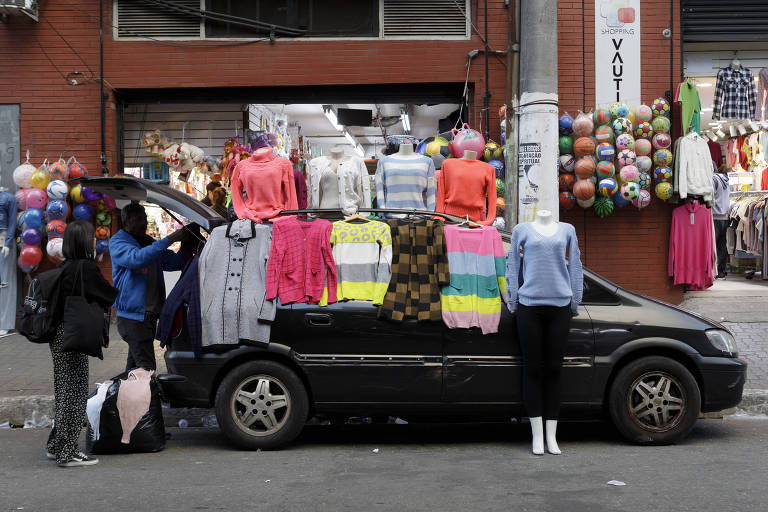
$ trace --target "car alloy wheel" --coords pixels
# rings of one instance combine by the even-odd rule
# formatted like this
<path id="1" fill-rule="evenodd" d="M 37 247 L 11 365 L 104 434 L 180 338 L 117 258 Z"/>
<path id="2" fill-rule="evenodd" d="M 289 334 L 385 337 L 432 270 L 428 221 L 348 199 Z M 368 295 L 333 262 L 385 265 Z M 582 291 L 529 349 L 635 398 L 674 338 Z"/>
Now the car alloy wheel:
<path id="1" fill-rule="evenodd" d="M 651 371 L 640 375 L 630 386 L 631 391 L 627 397 L 627 404 L 632 418 L 641 428 L 655 432 L 664 432 L 674 428 L 678 424 L 685 413 L 686 405 L 684 388 L 676 378 L 668 373 L 657 371 Z"/>
<path id="2" fill-rule="evenodd" d="M 290 414 L 291 408 L 291 400 L 284 384 L 274 376 L 259 375 L 247 378 L 240 383 L 232 395 L 230 406 L 238 427 L 250 435 L 261 436 L 273 434 L 282 428 Z"/>

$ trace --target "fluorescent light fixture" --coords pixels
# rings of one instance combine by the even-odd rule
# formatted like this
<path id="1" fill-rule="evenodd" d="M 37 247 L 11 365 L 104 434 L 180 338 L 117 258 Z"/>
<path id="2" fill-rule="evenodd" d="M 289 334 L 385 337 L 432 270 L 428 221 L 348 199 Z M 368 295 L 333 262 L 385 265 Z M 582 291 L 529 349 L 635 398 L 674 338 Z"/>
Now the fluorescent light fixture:
<path id="1" fill-rule="evenodd" d="M 718 130 L 714 133 L 720 138 L 726 138 L 726 134 L 720 129 L 718 127 Z"/>
<path id="2" fill-rule="evenodd" d="M 706 88 L 707 87 L 712 87 L 712 85 L 711 83 L 703 82 L 702 83 L 698 83 L 697 82 L 696 87 Z"/>
<path id="3" fill-rule="evenodd" d="M 747 129 L 743 124 L 739 124 L 737 128 L 739 134 L 742 136 L 746 135 L 747 131 Z"/>
<path id="4" fill-rule="evenodd" d="M 364 156 L 364 151 L 361 145 L 357 145 L 354 149 L 357 154 L 360 158 L 363 158 Z"/>
<path id="5" fill-rule="evenodd" d="M 405 109 L 402 109 L 401 112 L 400 119 L 402 123 L 405 133 L 408 134 L 410 133 L 411 127 L 409 114 L 407 113 Z"/>
<path id="6" fill-rule="evenodd" d="M 713 110 L 713 108 L 709 107 L 708 108 L 704 108 L 700 111 L 703 112 L 712 112 Z"/>
<path id="7" fill-rule="evenodd" d="M 345 130 L 343 133 L 348 142 L 351 146 L 355 147 L 357 146 L 357 142 L 353 136 L 347 131 Z"/>
<path id="8" fill-rule="evenodd" d="M 323 105 L 323 112 L 326 117 L 329 121 L 334 127 L 338 131 L 343 131 L 343 126 L 338 123 L 337 117 L 335 113 L 330 105 Z"/>
<path id="9" fill-rule="evenodd" d="M 709 122 L 708 125 L 711 126 L 720 126 L 720 123 L 716 122 Z"/>

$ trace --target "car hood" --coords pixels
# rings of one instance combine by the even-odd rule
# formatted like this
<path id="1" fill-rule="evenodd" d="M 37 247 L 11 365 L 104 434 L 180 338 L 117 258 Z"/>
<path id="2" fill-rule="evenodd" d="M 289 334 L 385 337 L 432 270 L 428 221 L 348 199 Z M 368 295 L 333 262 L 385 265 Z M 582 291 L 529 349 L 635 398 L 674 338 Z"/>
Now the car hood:
<path id="1" fill-rule="evenodd" d="M 154 204 L 184 217 L 190 221 L 196 223 L 209 232 L 216 226 L 225 223 L 225 219 L 199 201 L 181 192 L 164 185 L 130 176 L 123 176 L 119 177 L 84 177 L 79 180 L 82 185 L 96 192 L 107 194 L 116 200 L 142 201 Z"/>
<path id="2" fill-rule="evenodd" d="M 719 322 L 695 312 L 673 304 L 644 295 L 638 294 L 634 294 L 636 296 L 665 308 L 671 309 L 684 314 L 690 318 L 702 323 L 704 328 L 715 328 L 728 331 L 730 332 L 728 328 L 723 325 Z"/>

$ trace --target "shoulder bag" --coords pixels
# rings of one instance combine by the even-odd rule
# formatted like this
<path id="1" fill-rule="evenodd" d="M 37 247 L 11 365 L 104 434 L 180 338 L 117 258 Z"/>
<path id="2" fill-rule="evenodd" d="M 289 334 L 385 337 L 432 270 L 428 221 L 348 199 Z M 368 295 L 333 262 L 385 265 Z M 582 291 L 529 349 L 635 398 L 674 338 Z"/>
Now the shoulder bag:
<path id="1" fill-rule="evenodd" d="M 82 267 L 82 260 L 78 265 L 74 278 L 71 293 L 65 299 L 63 311 L 63 336 L 62 351 L 69 352 L 78 352 L 103 359 L 102 349 L 104 337 L 104 309 L 96 303 L 90 304 L 85 297 Z M 79 295 L 73 295 L 77 281 L 78 275 L 81 288 Z"/>

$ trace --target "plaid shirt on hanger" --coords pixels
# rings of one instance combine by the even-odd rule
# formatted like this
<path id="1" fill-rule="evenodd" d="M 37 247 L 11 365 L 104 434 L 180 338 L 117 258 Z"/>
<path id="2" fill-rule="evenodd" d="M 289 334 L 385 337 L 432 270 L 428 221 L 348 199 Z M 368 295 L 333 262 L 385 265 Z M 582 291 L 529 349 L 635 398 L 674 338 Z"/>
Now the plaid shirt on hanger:
<path id="1" fill-rule="evenodd" d="M 384 300 L 379 310 L 379 316 L 399 322 L 407 318 L 416 318 L 420 320 L 442 321 L 440 289 L 450 283 L 449 265 L 442 222 L 430 219 L 415 220 L 403 219 L 391 219 L 386 222 L 391 227 L 393 253 L 391 270 L 392 276 Z"/>
<path id="2" fill-rule="evenodd" d="M 717 120 L 721 118 L 750 119 L 755 119 L 757 96 L 756 87 L 751 70 L 742 66 L 737 69 L 730 66 L 718 71 L 714 100 L 712 119 Z"/>

